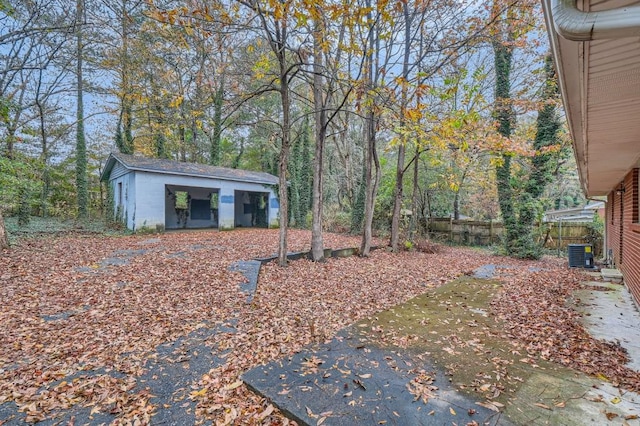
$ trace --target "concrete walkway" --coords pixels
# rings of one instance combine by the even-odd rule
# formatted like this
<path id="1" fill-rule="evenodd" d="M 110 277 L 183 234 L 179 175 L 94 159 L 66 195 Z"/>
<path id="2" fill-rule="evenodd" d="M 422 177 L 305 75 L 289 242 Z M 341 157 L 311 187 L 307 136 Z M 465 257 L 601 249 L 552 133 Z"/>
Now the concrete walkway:
<path id="1" fill-rule="evenodd" d="M 463 278 L 377 315 L 373 320 L 358 323 L 345 329 L 329 343 L 312 345 L 295 355 L 246 372 L 242 378 L 252 390 L 266 397 L 299 424 L 353 425 L 370 424 L 421 425 L 425 424 L 560 425 L 640 425 L 640 395 L 620 390 L 606 382 L 557 365 L 508 353 L 511 347 L 496 337 L 500 330 L 492 330 L 493 321 L 487 318 L 488 303 L 499 286 L 489 280 L 491 268 L 484 267 L 478 271 L 485 279 Z M 577 307 L 585 312 L 585 325 L 595 337 L 617 341 L 629 351 L 632 368 L 638 368 L 640 355 L 640 316 L 624 285 L 599 283 L 590 286 L 605 286 L 609 291 L 587 289 L 574 294 Z"/>
<path id="2" fill-rule="evenodd" d="M 628 290 L 624 285 L 607 282 L 593 281 L 587 281 L 583 284 L 594 289 L 585 289 L 574 293 L 574 297 L 580 300 L 576 307 L 583 315 L 583 323 L 593 337 L 618 343 L 627 350 L 631 361 L 626 365 L 635 370 L 640 370 L 640 314 Z"/>
<path id="3" fill-rule="evenodd" d="M 242 376 L 243 380 L 253 391 L 266 397 L 290 418 L 296 420 L 301 425 L 375 425 L 382 424 L 393 425 L 456 424 L 463 425 L 475 419 L 481 424 L 509 424 L 499 412 L 476 404 L 476 399 L 456 391 L 455 387 L 448 379 L 445 368 L 413 351 L 403 351 L 377 345 L 375 341 L 360 333 L 357 327 L 350 327 L 342 332 L 328 344 L 314 345 L 291 357 L 253 369 Z"/>

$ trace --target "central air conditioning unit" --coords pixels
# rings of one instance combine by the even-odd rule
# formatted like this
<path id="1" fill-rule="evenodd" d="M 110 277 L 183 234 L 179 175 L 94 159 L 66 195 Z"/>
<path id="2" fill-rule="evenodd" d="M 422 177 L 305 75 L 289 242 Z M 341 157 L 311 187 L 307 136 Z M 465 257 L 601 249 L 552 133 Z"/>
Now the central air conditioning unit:
<path id="1" fill-rule="evenodd" d="M 569 244 L 568 249 L 569 267 L 584 268 L 594 268 L 594 263 L 593 250 L 592 245 L 588 244 Z"/>

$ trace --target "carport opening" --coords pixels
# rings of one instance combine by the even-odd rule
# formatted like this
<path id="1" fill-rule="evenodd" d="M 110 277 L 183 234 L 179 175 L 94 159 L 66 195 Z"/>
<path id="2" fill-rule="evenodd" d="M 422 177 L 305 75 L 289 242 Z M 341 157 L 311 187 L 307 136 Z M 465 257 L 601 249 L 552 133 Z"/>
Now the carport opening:
<path id="1" fill-rule="evenodd" d="M 250 227 L 267 228 L 269 223 L 268 219 L 268 208 L 269 192 L 256 192 L 236 190 L 234 194 L 235 206 L 235 227 Z"/>
<path id="2" fill-rule="evenodd" d="M 213 188 L 185 187 L 186 186 L 165 185 L 165 229 L 177 229 L 218 228 L 218 223 L 219 189 Z"/>

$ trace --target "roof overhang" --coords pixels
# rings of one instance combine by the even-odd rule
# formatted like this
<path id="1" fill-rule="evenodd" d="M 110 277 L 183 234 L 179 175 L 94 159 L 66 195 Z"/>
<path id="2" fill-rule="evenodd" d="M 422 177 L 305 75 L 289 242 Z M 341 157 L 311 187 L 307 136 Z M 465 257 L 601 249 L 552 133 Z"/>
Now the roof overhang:
<path id="1" fill-rule="evenodd" d="M 572 139 L 582 188 L 587 196 L 607 195 L 633 167 L 638 167 L 640 156 L 640 6 L 636 0 L 542 0 L 546 22 L 559 79 L 559 83 Z"/>
<path id="2" fill-rule="evenodd" d="M 106 161 L 105 166 L 100 175 L 100 181 L 103 182 L 107 182 L 109 179 L 109 177 L 114 166 L 116 161 L 117 161 L 114 156 L 110 154 Z"/>
<path id="3" fill-rule="evenodd" d="M 278 177 L 264 173 L 260 173 L 265 176 L 255 176 L 255 173 L 244 171 L 237 169 L 229 169 L 221 167 L 217 167 L 218 171 L 223 169 L 244 172 L 242 176 L 234 176 L 219 174 L 215 172 L 208 172 L 200 170 L 196 172 L 156 168 L 135 163 L 129 160 L 134 157 L 121 154 L 111 153 L 106 161 L 105 166 L 100 176 L 100 180 L 105 182 L 109 181 L 112 170 L 117 161 L 128 170 L 165 175 L 183 176 L 187 177 L 228 181 L 265 185 L 278 185 Z M 179 164 L 185 164 L 187 163 L 173 162 Z M 155 160 L 148 157 L 147 160 Z M 154 159 L 158 161 L 166 161 L 164 160 Z"/>

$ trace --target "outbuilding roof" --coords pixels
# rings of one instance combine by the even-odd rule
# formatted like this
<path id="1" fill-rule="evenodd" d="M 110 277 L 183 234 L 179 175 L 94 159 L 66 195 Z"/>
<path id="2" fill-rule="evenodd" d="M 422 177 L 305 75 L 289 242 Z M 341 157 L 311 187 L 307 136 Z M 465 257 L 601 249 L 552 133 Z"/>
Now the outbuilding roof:
<path id="1" fill-rule="evenodd" d="M 131 170 L 165 174 L 210 178 L 224 180 L 247 182 L 274 185 L 279 183 L 278 177 L 268 173 L 262 172 L 228 168 L 195 163 L 181 162 L 164 159 L 151 158 L 137 155 L 133 155 L 118 153 L 111 153 L 108 159 L 104 170 L 101 175 L 101 181 L 107 181 L 113 168 L 117 162 L 121 163 L 125 168 Z"/>

